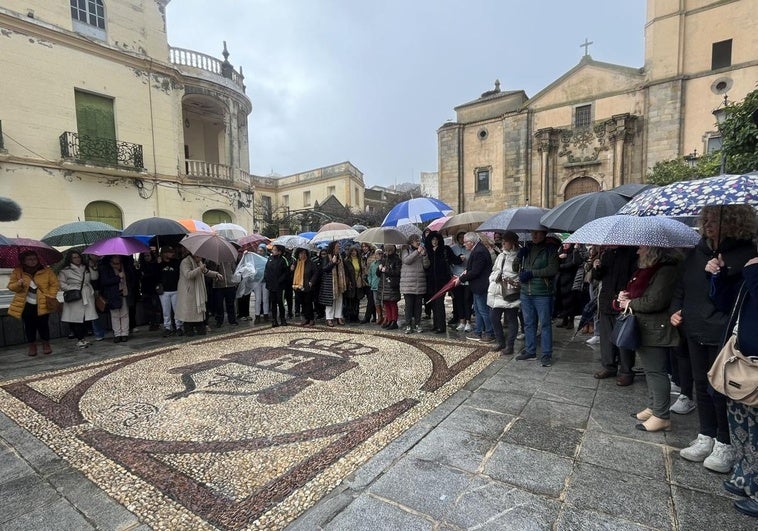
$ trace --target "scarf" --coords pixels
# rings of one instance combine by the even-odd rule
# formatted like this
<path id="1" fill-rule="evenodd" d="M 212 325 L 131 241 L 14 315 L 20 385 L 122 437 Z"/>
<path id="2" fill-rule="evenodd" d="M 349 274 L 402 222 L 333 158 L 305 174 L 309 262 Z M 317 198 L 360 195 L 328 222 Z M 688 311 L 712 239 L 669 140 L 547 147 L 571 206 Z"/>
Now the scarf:
<path id="1" fill-rule="evenodd" d="M 347 289 L 347 283 L 344 264 L 341 258 L 339 258 L 332 271 L 333 294 L 335 299 L 343 294 Z"/>
<path id="2" fill-rule="evenodd" d="M 627 286 L 627 290 L 629 294 L 629 298 L 633 299 L 641 297 L 647 289 L 652 277 L 664 264 L 659 263 L 649 267 L 636 270 Z"/>
<path id="3" fill-rule="evenodd" d="M 293 289 L 303 289 L 304 279 L 305 265 L 307 258 L 305 259 L 298 259 L 294 273 L 292 285 Z"/>
<path id="4" fill-rule="evenodd" d="M 354 275 L 356 282 L 360 277 L 360 271 L 361 267 L 360 260 L 358 257 L 351 257 L 351 262 L 353 266 L 354 271 Z"/>

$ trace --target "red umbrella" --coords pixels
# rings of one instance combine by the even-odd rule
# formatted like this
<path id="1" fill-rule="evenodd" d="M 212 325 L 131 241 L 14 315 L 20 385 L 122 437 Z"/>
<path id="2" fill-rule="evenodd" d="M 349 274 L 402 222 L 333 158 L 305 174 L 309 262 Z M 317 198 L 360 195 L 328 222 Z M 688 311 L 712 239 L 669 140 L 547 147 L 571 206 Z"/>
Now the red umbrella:
<path id="1" fill-rule="evenodd" d="M 458 277 L 453 276 L 442 288 L 429 299 L 425 302 L 431 302 L 435 300 L 440 297 L 444 296 L 447 292 L 455 287 L 455 284 Z"/>
<path id="2" fill-rule="evenodd" d="M 236 240 L 236 243 L 241 246 L 242 249 L 247 250 L 255 250 L 261 242 L 267 244 L 272 240 L 262 235 L 257 233 L 253 233 L 246 236 L 240 238 Z"/>
<path id="3" fill-rule="evenodd" d="M 0 246 L 0 267 L 11 268 L 20 266 L 19 255 L 25 251 L 34 251 L 38 256 L 42 265 L 52 265 L 60 261 L 63 257 L 62 253 L 41 241 L 27 238 L 8 238 L 10 245 Z"/>

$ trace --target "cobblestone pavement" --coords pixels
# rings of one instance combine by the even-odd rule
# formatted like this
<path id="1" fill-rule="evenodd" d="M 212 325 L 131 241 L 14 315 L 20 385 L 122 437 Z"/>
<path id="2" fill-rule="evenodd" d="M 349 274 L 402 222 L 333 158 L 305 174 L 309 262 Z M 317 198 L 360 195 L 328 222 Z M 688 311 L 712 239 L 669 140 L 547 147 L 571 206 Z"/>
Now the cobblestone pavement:
<path id="1" fill-rule="evenodd" d="M 466 340 L 451 330 L 446 336 L 383 331 L 376 326 L 254 328 L 247 323 L 202 337 L 161 339 L 157 332 L 137 332 L 128 343 L 99 342 L 80 352 L 69 340 L 55 341 L 53 356 L 28 358 L 23 347 L 0 350 L 0 529 L 130 529 L 279 528 L 289 524 L 289 529 L 731 529 L 755 529 L 755 520 L 737 514 L 721 484 L 724 477 L 679 458 L 676 452 L 697 434 L 696 413 L 675 417 L 671 432 L 650 434 L 636 430 L 628 413 L 644 408 L 646 391 L 643 377 L 622 389 L 612 380 L 594 380 L 600 353 L 566 331 L 556 330 L 555 364 L 551 368 L 490 353 L 486 344 Z"/>

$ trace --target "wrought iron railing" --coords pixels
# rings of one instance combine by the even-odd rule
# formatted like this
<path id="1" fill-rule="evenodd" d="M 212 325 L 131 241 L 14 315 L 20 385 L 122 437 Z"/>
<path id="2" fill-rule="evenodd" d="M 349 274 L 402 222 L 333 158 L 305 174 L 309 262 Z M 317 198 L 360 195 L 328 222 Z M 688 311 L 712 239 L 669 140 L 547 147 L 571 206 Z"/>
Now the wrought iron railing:
<path id="1" fill-rule="evenodd" d="M 76 161 L 96 164 L 116 166 L 144 170 L 143 150 L 142 145 L 119 141 L 113 139 L 80 135 L 74 132 L 64 132 L 59 136 L 61 155 L 64 159 L 72 159 Z"/>

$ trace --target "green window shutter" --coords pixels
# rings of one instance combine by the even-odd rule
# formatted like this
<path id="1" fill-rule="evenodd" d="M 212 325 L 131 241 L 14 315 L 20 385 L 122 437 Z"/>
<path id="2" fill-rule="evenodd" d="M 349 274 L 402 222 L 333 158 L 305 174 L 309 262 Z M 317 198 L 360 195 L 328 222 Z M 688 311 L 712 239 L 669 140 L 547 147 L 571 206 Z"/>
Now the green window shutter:
<path id="1" fill-rule="evenodd" d="M 209 210 L 204 213 L 201 220 L 211 226 L 221 223 L 232 223 L 231 216 L 227 213 L 220 210 Z"/>
<path id="2" fill-rule="evenodd" d="M 79 138 L 80 157 L 84 160 L 100 161 L 110 163 L 116 163 L 118 158 L 113 105 L 113 99 L 95 95 L 75 90 L 75 99 L 77 123 L 77 130 Z"/>
<path id="3" fill-rule="evenodd" d="M 86 221 L 99 221 L 110 225 L 118 229 L 123 229 L 123 224 L 122 213 L 119 207 L 111 203 L 102 201 L 95 201 L 87 205 L 84 212 Z"/>

